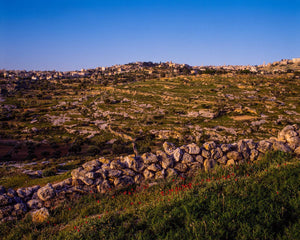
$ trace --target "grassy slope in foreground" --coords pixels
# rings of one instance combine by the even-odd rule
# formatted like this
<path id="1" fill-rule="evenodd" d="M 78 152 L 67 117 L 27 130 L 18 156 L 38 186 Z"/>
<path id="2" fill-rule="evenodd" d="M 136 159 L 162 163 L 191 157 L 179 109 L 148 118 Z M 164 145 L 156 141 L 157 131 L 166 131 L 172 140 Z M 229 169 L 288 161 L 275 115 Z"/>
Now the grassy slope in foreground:
<path id="1" fill-rule="evenodd" d="M 0 225 L 0 234 L 6 239 L 157 239 L 300 239 L 300 160 L 279 152 L 267 154 L 264 160 L 254 163 L 246 163 L 242 165 L 229 168 L 220 168 L 211 173 L 201 173 L 192 179 L 171 179 L 153 186 L 139 186 L 117 192 L 112 191 L 105 196 L 90 194 L 73 203 L 66 203 L 58 208 L 51 210 L 49 222 L 41 224 L 33 224 L 29 216 L 24 220 L 14 223 L 8 223 Z"/>

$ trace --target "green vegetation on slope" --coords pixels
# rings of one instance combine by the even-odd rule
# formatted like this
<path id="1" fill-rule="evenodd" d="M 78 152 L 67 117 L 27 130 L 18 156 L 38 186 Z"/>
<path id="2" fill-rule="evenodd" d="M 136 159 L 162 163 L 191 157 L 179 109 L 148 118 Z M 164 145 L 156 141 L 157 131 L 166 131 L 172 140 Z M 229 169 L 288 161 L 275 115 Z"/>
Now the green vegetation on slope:
<path id="1" fill-rule="evenodd" d="M 8 223 L 0 225 L 0 234 L 6 239 L 157 239 L 300 239 L 300 160 L 281 152 L 275 152 L 266 155 L 265 159 L 254 163 L 250 162 L 242 165 L 226 168 L 220 168 L 210 173 L 201 172 L 192 179 L 177 178 L 151 186 L 138 186 L 120 191 L 111 191 L 105 195 L 91 194 L 73 202 L 67 202 L 62 206 L 51 210 L 51 217 L 47 223 L 39 224 L 33 224 L 29 216 L 25 219 L 16 223 Z"/>

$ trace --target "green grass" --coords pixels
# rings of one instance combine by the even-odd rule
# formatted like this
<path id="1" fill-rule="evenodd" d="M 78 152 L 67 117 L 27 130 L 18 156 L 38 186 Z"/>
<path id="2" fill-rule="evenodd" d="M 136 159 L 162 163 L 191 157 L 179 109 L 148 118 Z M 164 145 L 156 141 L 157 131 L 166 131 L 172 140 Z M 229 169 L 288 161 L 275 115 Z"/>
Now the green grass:
<path id="1" fill-rule="evenodd" d="M 32 224 L 30 216 L 21 221 L 8 223 L 0 225 L 0 232 L 4 239 L 299 239 L 300 235 L 300 160 L 280 152 L 267 154 L 265 159 L 255 163 L 250 163 L 228 168 L 217 168 L 214 172 L 208 173 L 201 172 L 192 179 L 184 179 L 178 178 L 160 182 L 153 186 L 138 186 L 120 191 L 112 191 L 105 195 L 91 193 L 74 202 L 66 202 L 61 206 L 50 211 L 51 217 L 47 223 L 37 224 Z"/>

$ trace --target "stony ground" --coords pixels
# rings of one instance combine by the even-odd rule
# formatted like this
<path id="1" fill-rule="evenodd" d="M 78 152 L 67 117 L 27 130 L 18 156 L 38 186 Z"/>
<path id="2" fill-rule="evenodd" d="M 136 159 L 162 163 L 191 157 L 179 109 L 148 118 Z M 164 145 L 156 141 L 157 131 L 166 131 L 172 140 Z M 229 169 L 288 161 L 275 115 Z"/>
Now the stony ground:
<path id="1" fill-rule="evenodd" d="M 52 82 L 28 85 L 26 89 L 20 89 L 15 94 L 3 99 L 1 111 L 0 146 L 0 158 L 4 161 L 26 161 L 32 165 L 19 165 L 9 162 L 0 169 L 2 185 L 9 184 L 10 180 L 5 180 L 7 176 L 17 173 L 21 183 L 33 181 L 31 176 L 40 177 L 46 177 L 45 182 L 55 180 L 58 176 L 88 160 L 89 156 L 100 155 L 110 157 L 136 152 L 140 154 L 161 149 L 162 143 L 166 140 L 178 145 L 194 142 L 198 144 L 212 140 L 221 143 L 231 143 L 240 139 L 251 138 L 257 141 L 275 135 L 283 126 L 300 122 L 300 107 L 299 103 L 300 81 L 293 74 L 265 75 L 240 74 L 204 75 L 156 79 L 105 86 L 89 80 Z"/>

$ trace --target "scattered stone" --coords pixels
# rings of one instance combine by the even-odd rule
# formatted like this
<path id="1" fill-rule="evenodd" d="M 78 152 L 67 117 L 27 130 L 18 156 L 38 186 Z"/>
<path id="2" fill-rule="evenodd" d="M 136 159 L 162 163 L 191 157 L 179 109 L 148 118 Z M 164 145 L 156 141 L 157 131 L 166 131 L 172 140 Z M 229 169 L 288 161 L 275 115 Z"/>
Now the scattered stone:
<path id="1" fill-rule="evenodd" d="M 32 221 L 36 223 L 40 223 L 44 222 L 48 219 L 50 215 L 48 210 L 46 210 L 48 209 L 43 207 L 43 208 L 37 210 L 31 213 L 32 219 Z"/>

